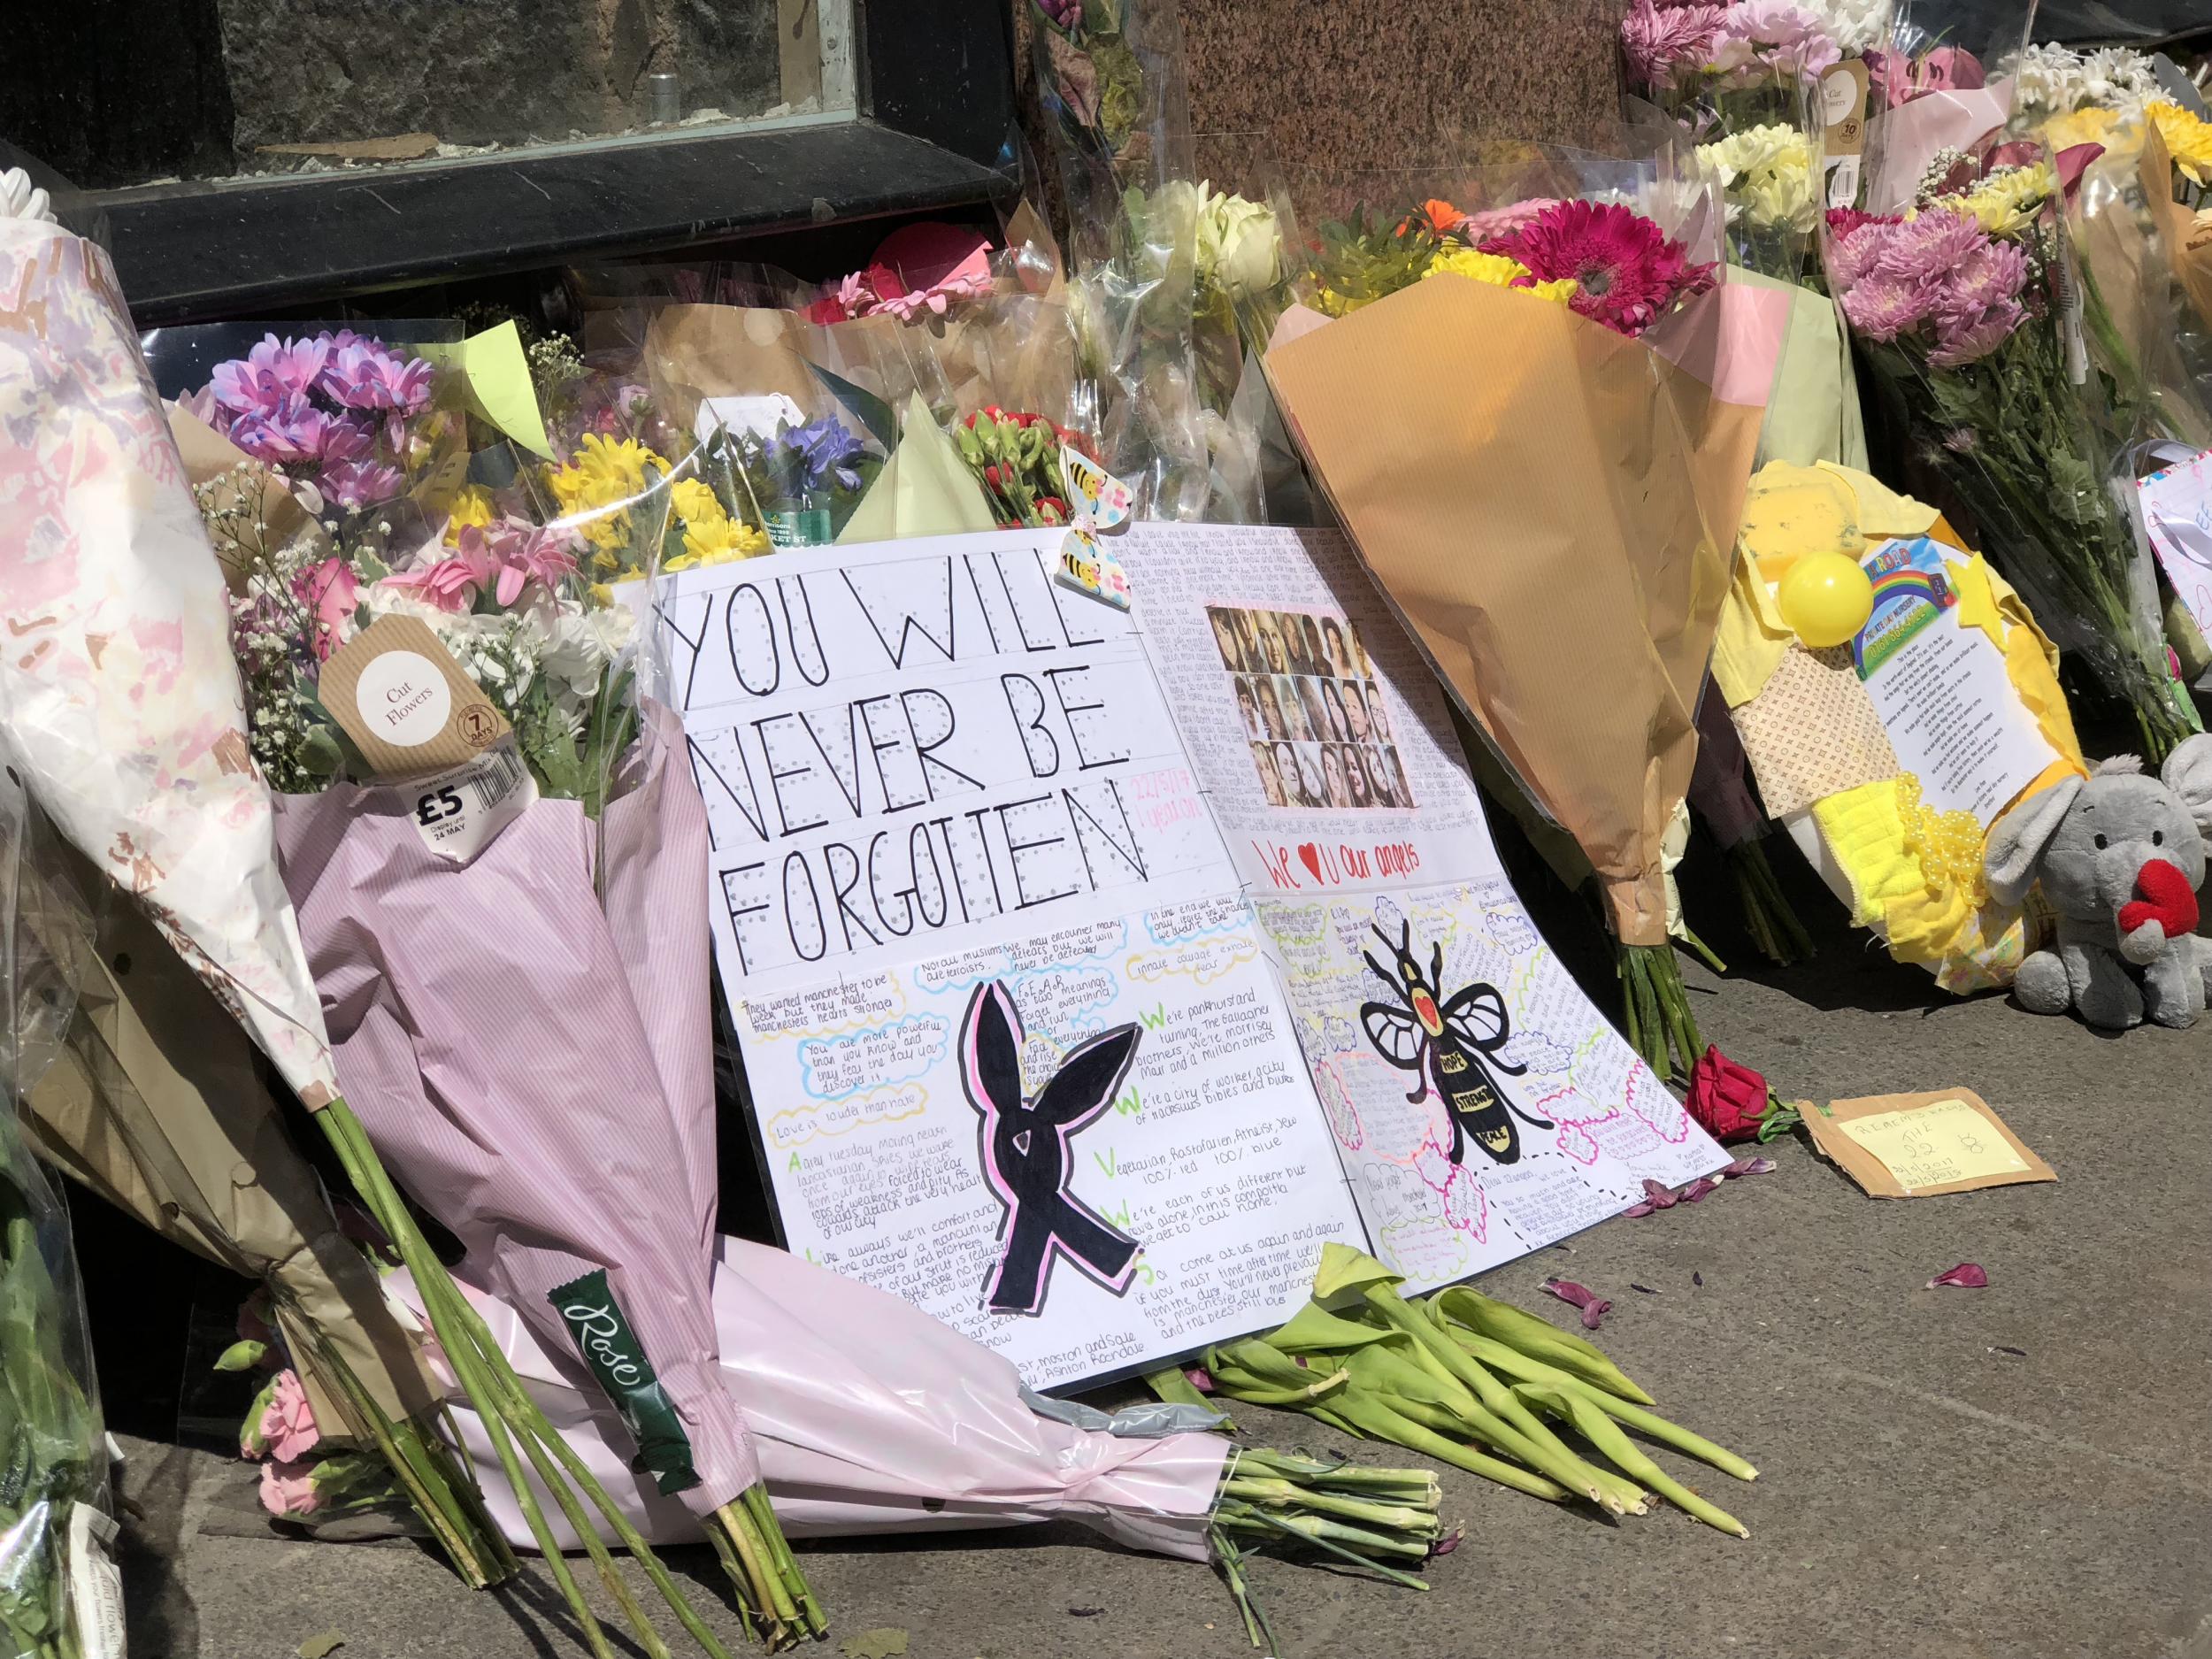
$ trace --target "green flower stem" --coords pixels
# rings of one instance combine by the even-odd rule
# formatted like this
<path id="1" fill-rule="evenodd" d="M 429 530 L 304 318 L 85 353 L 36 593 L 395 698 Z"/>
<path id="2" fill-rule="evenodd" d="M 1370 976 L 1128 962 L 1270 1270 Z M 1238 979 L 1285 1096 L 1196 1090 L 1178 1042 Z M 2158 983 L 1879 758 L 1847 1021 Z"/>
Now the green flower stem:
<path id="1" fill-rule="evenodd" d="M 1517 1396 L 1471 1356 L 1446 1339 L 1423 1315 L 1402 1301 L 1393 1288 L 1379 1286 L 1367 1289 L 1364 1300 L 1386 1323 L 1413 1337 L 1417 1354 L 1428 1359 L 1477 1397 L 1486 1412 L 1503 1422 L 1515 1443 L 1492 1443 L 1563 1485 L 1618 1513 L 1625 1508 L 1617 1492 L 1554 1435 Z"/>
<path id="2" fill-rule="evenodd" d="M 507 1432 L 510 1424 L 541 1442 L 573 1484 L 602 1515 L 710 1659 L 730 1659 L 726 1650 L 693 1609 L 646 1541 L 528 1395 L 485 1325 L 433 1254 L 377 1157 L 359 1121 L 342 1100 L 335 1100 L 316 1114 L 362 1200 L 401 1253 L 422 1294 L 442 1348 L 480 1417 L 549 1565 L 591 1640 L 604 1641 L 550 1536 L 534 1492 L 523 1477 Z"/>
<path id="3" fill-rule="evenodd" d="M 1757 1469 L 1740 1456 L 1654 1413 L 1609 1394 L 1564 1371 L 1519 1354 L 1492 1339 L 1469 1333 L 1455 1334 L 1470 1351 L 1505 1373 L 1522 1380 L 1570 1390 L 1596 1404 L 1605 1413 L 1652 1439 L 1666 1443 L 1746 1482 L 1757 1479 Z"/>
<path id="4" fill-rule="evenodd" d="M 1632 946 L 1617 943 L 1617 962 L 1625 991 L 1626 1035 L 1630 1043 L 1662 1077 L 1676 1070 L 1686 1074 L 1705 1046 L 1697 1027 L 1670 946 Z"/>
<path id="5" fill-rule="evenodd" d="M 1748 1539 L 1748 1529 L 1734 1517 L 1671 1478 L 1647 1455 L 1597 1405 L 1571 1390 L 1539 1384 L 1517 1384 L 1517 1394 L 1567 1419 L 1605 1455 L 1678 1507 L 1717 1529 Z"/>
<path id="6" fill-rule="evenodd" d="M 415 1510 L 430 1528 L 464 1582 L 480 1590 L 512 1576 L 519 1565 L 497 1527 L 485 1511 L 472 1479 L 465 1477 L 444 1448 L 412 1420 L 395 1424 L 320 1330 L 311 1324 L 317 1367 L 340 1388 L 351 1418 L 366 1433 L 399 1480 Z"/>
<path id="7" fill-rule="evenodd" d="M 769 1550 L 771 1561 L 803 1616 L 803 1623 L 808 1634 L 818 1638 L 826 1631 L 827 1619 L 820 1605 L 807 1584 L 774 1513 L 764 1483 L 756 1483 L 741 1496 Z"/>
<path id="8" fill-rule="evenodd" d="M 1570 1489 L 1523 1465 L 1479 1451 L 1414 1419 L 1408 1412 L 1416 1407 L 1409 1402 L 1401 1409 L 1375 1400 L 1345 1401 L 1335 1415 L 1340 1425 L 1351 1432 L 1388 1441 L 1421 1453 L 1449 1465 L 1547 1502 L 1565 1502 L 1571 1495 Z"/>
<path id="9" fill-rule="evenodd" d="M 1760 837 L 1752 836 L 1728 849 L 1727 855 L 1747 926 L 1761 954 L 1778 966 L 1811 959 L 1816 953 L 1812 939 L 1781 890 Z"/>

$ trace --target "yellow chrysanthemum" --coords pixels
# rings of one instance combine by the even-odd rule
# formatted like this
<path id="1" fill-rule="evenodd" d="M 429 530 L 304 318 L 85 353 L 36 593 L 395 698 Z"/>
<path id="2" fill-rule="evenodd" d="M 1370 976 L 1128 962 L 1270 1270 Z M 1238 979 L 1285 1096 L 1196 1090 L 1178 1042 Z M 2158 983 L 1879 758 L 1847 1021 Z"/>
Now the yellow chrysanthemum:
<path id="1" fill-rule="evenodd" d="M 470 485 L 457 493 L 451 506 L 443 540 L 448 546 L 458 546 L 462 530 L 471 527 L 488 528 L 499 515 L 489 492 L 479 486 Z"/>
<path id="2" fill-rule="evenodd" d="M 679 519 L 687 526 L 710 524 L 724 521 L 727 516 L 720 502 L 710 487 L 695 479 L 681 479 L 670 486 L 672 509 Z"/>
<path id="3" fill-rule="evenodd" d="M 1423 280 L 1441 274 L 1458 275 L 1498 288 L 1510 288 L 1519 280 L 1532 275 L 1527 267 L 1506 256 L 1486 253 L 1467 248 L 1455 248 L 1437 254 L 1423 274 Z M 1575 293 L 1576 285 L 1571 279 L 1530 283 L 1520 290 L 1563 304 Z"/>
<path id="4" fill-rule="evenodd" d="M 685 552 L 665 561 L 663 569 L 672 572 L 725 563 L 754 557 L 769 551 L 771 544 L 764 531 L 725 517 L 712 522 L 687 524 L 684 540 Z"/>
<path id="5" fill-rule="evenodd" d="M 1694 158 L 1701 175 L 1721 188 L 1732 221 L 1740 213 L 1758 228 L 1786 227 L 1799 232 L 1809 232 L 1815 226 L 1818 206 L 1815 198 L 1813 157 L 1809 139 L 1793 127 L 1778 123 L 1747 128 L 1696 149 Z"/>
<path id="6" fill-rule="evenodd" d="M 586 434 L 569 465 L 548 470 L 548 482 L 566 518 L 595 513 L 579 526 L 588 544 L 599 549 L 621 548 L 629 541 L 628 514 L 606 511 L 641 495 L 648 484 L 670 470 L 667 461 L 635 439 L 611 440 L 600 434 Z"/>
<path id="7" fill-rule="evenodd" d="M 2199 118 L 2169 101 L 2151 104 L 2147 114 L 2161 133 L 2174 164 L 2193 182 L 2200 186 L 2212 181 L 2212 123 Z"/>
<path id="8" fill-rule="evenodd" d="M 2003 169 L 1988 176 L 1975 190 L 1944 201 L 1941 205 L 1973 216 L 1985 232 L 1993 235 L 2012 234 L 2031 225 L 2056 188 L 2055 173 L 2048 162 L 2039 162 L 2031 166 Z"/>
<path id="9" fill-rule="evenodd" d="M 2047 121 L 2042 128 L 2043 140 L 2054 155 L 2085 143 L 2094 143 L 2111 150 L 2121 119 L 2117 111 L 2108 107 L 2091 104 Z"/>
<path id="10" fill-rule="evenodd" d="M 552 470 L 548 480 L 566 515 L 601 510 L 641 495 L 650 479 L 656 480 L 668 471 L 668 462 L 635 439 L 612 440 L 598 434 L 586 434 L 569 465 Z"/>

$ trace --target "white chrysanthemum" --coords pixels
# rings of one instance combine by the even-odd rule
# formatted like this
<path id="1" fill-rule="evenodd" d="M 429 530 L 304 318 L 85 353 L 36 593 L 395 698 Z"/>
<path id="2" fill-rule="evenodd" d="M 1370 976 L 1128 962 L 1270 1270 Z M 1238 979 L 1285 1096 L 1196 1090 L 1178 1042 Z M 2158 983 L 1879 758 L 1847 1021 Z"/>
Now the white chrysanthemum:
<path id="1" fill-rule="evenodd" d="M 1889 35 L 1892 14 L 1891 0 L 1797 0 L 1801 8 L 1818 16 L 1840 52 L 1847 58 L 1880 45 Z"/>
<path id="2" fill-rule="evenodd" d="M 2021 60 L 2015 85 L 2015 124 L 2030 125 L 2090 107 L 2107 108 L 2125 118 L 2139 116 L 2147 105 L 2162 96 L 2150 57 L 2124 47 L 2108 47 L 2085 53 L 2055 43 L 2031 46 Z"/>

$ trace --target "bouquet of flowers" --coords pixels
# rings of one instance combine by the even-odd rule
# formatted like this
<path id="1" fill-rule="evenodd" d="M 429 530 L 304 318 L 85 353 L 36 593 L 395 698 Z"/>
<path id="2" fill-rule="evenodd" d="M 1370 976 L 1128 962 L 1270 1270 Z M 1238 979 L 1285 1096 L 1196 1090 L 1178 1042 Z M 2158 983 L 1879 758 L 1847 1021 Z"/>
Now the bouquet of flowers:
<path id="1" fill-rule="evenodd" d="M 349 517 L 419 493 L 433 511 L 449 491 L 467 442 L 464 398 L 458 380 L 413 352 L 347 327 L 294 336 L 270 332 L 240 355 L 225 355 L 242 330 L 227 326 L 163 331 L 148 338 L 157 380 L 179 388 L 178 406 L 255 461 L 273 470 L 315 516 Z"/>
<path id="2" fill-rule="evenodd" d="M 1501 183 L 1469 177 L 1466 194 L 1408 191 L 1409 208 L 1325 229 L 1310 311 L 1287 315 L 1265 363 L 1288 423 L 1370 566 L 1470 715 L 1547 815 L 1571 832 L 1602 882 L 1622 957 L 1632 1041 L 1658 1064 L 1673 1045 L 1686 1067 L 1701 1048 L 1669 954 L 1663 841 L 1689 783 L 1696 746 L 1693 717 L 1724 586 L 1733 527 L 1774 369 L 1785 305 L 1773 293 L 1717 281 L 1717 269 L 1638 205 L 1583 196 L 1577 165 L 1560 163 L 1548 195 L 1528 188 L 1541 169 Z M 1639 205 L 1694 220 L 1707 196 L 1663 189 L 1656 167 L 1610 163 L 1609 177 L 1643 182 Z M 1609 667 L 1602 687 L 1574 666 L 1593 652 Z M 1585 644 L 1562 649 L 1568 625 Z"/>
<path id="3" fill-rule="evenodd" d="M 697 1033 L 664 1027 L 668 1005 L 705 996 L 704 916 L 689 887 L 704 879 L 703 814 L 687 774 L 665 765 L 670 723 L 636 696 L 628 662 L 634 613 L 603 604 L 610 581 L 671 564 L 706 562 L 765 548 L 699 474 L 721 449 L 672 465 L 639 437 L 585 430 L 541 483 L 564 512 L 547 525 L 525 516 L 526 490 L 464 489 L 439 534 L 410 552 L 392 547 L 390 521 L 359 521 L 303 564 L 297 543 L 272 547 L 258 520 L 215 505 L 210 521 L 247 579 L 233 607 L 257 757 L 280 785 L 278 847 L 317 984 L 332 1006 L 336 1067 L 399 1179 L 470 1250 L 463 1271 L 530 1310 L 549 1341 L 596 1318 L 588 1336 L 646 1354 L 647 1384 L 614 1389 L 646 1467 L 703 1515 L 772 1640 L 821 1623 L 758 1489 L 751 1443 L 714 1367 L 703 1250 L 714 1205 L 710 1042 L 694 1057 L 676 1051 Z M 426 782 L 396 783 L 367 767 L 325 684 L 329 663 L 362 632 L 394 616 L 420 621 L 511 728 L 513 749 Z M 706 1171 L 684 1203 L 641 1213 L 626 1195 L 684 1169 Z M 465 951 L 442 948 L 470 908 L 499 924 Z M 625 966 L 651 953 L 662 965 L 641 1005 Z M 648 401 L 618 392 L 602 403 L 642 427 Z M 436 830 L 472 808 L 483 826 L 455 841 Z M 803 467 L 804 439 L 785 432 L 767 449 Z M 470 1010 L 496 1016 L 505 1036 L 487 1044 Z M 651 917 L 657 952 L 631 934 Z"/>
<path id="4" fill-rule="evenodd" d="M 1193 519 L 1205 516 L 1212 493 L 1212 465 L 1194 342 L 1200 215 L 1206 199 L 1197 185 L 1179 20 L 1172 0 L 1036 0 L 1033 35 L 1037 88 L 1071 224 L 1070 284 L 1079 373 L 1094 391 L 1105 465 L 1136 491 L 1139 517 Z"/>
<path id="5" fill-rule="evenodd" d="M 1827 260 L 1848 322 L 1886 397 L 1893 429 L 1908 434 L 1914 476 L 2003 569 L 2062 645 L 2081 653 L 2108 692 L 2133 711 L 2147 754 L 2161 757 L 2197 727 L 2193 710 L 2169 666 L 2150 567 L 2127 504 L 2114 490 L 2121 473 L 2107 411 L 2124 403 L 2127 390 L 2088 364 L 2076 268 L 2062 224 L 2058 175 L 2050 160 L 2009 161 L 2001 150 L 1985 165 L 1948 151 L 1937 157 L 1914 206 L 1902 215 L 1838 217 Z"/>
<path id="6" fill-rule="evenodd" d="M 319 1177 L 286 1135 L 282 1108 L 257 1072 L 250 1042 L 136 906 L 109 901 L 111 883 L 71 848 L 43 846 L 19 864 L 18 894 L 24 927 L 50 960 L 65 961 L 78 990 L 54 1059 L 20 1101 L 24 1134 L 45 1161 L 171 1240 L 262 1285 L 254 1294 L 260 1350 L 288 1356 L 297 1405 L 288 1417 L 313 1429 L 327 1454 L 354 1459 L 375 1450 L 384 1501 L 405 1504 L 417 1496 L 392 1470 L 430 1469 L 459 1504 L 474 1505 L 475 1493 L 433 1427 L 436 1398 L 413 1332 L 385 1301 L 374 1271 L 346 1239 Z M 466 1580 L 478 1587 L 509 1576 L 515 1562 L 480 1508 L 460 1510 L 466 1525 L 440 1532 Z M 281 1487 L 298 1501 L 315 1489 L 281 1447 L 264 1496 Z M 236 1349 L 230 1370 L 250 1363 Z"/>
<path id="7" fill-rule="evenodd" d="M 69 841 L 119 879 L 229 1012 L 250 1028 L 328 1137 L 353 1185 L 421 1286 L 445 1361 L 486 1417 L 505 1474 L 542 1546 L 549 1538 L 525 1459 L 565 1513 L 620 1513 L 526 1396 L 439 1262 L 341 1093 L 319 998 L 273 849 L 273 803 L 251 758 L 220 573 L 104 255 L 50 224 L 19 216 L 0 220 L 0 375 L 17 413 L 0 434 L 0 586 L 12 615 L 35 619 L 0 672 L 0 734 L 17 774 Z M 465 1551 L 456 1537 L 481 1509 L 377 1423 L 380 1443 L 419 1511 L 457 1561 Z M 710 1654 L 723 1650 L 635 1533 L 624 1535 L 659 1591 Z M 660 1640 L 595 1537 L 594 1563 L 649 1651 Z M 571 1610 L 597 1652 L 610 1649 L 565 1562 L 548 1560 Z M 741 1534 L 755 1543 L 773 1537 L 772 1516 Z M 773 1556 L 759 1557 L 754 1584 L 782 1570 Z M 764 1494 L 746 1500 L 765 1517 Z"/>

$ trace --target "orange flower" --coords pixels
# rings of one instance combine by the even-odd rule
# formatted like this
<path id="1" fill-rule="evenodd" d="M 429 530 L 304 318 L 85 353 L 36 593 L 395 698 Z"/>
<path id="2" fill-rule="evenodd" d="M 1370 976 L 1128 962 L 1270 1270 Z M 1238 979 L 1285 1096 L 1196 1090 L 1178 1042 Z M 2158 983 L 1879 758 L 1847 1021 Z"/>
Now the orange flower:
<path id="1" fill-rule="evenodd" d="M 1439 237 L 1448 236 L 1463 223 L 1467 216 L 1448 201 L 1439 198 L 1432 198 L 1424 203 L 1417 213 L 1409 216 L 1398 228 L 1402 235 L 1418 223 Z"/>

